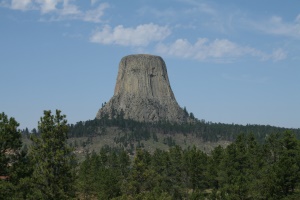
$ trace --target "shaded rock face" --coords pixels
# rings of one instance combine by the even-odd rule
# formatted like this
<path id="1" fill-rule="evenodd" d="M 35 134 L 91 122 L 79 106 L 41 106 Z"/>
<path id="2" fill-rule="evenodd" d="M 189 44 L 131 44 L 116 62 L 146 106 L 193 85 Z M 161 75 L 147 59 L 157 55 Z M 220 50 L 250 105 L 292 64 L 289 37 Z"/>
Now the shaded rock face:
<path id="1" fill-rule="evenodd" d="M 130 55 L 121 59 L 115 88 L 114 95 L 107 104 L 98 111 L 96 118 L 101 118 L 105 115 L 109 115 L 109 118 L 113 118 L 122 113 L 123 117 L 139 121 L 153 122 L 161 120 L 166 120 L 172 122 L 176 122 L 180 123 L 189 120 L 183 109 L 179 107 L 171 88 L 169 81 L 165 63 L 161 57 L 151 55 L 140 54 L 136 55 Z"/>

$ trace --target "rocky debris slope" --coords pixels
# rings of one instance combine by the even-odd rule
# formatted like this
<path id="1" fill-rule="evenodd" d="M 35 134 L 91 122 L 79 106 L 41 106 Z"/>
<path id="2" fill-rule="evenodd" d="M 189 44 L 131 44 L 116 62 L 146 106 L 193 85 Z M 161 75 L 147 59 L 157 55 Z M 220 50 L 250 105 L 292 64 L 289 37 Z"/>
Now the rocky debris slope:
<path id="1" fill-rule="evenodd" d="M 136 120 L 138 121 L 153 122 L 161 120 L 166 120 L 172 122 L 179 122 L 177 123 L 185 122 L 190 120 L 188 116 L 178 104 L 172 91 L 169 81 L 165 63 L 161 57 L 152 55 L 138 54 L 136 55 L 132 55 L 126 56 L 121 59 L 115 88 L 114 95 L 107 104 L 98 111 L 96 118 L 101 118 L 107 114 L 109 118 L 113 118 L 119 115 L 123 115 L 124 118 Z"/>

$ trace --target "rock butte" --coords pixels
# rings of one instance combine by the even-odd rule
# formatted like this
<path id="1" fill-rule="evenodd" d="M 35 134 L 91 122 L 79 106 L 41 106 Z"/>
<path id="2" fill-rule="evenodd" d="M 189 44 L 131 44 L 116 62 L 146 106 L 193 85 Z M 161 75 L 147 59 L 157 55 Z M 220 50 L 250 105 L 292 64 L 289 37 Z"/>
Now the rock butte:
<path id="1" fill-rule="evenodd" d="M 119 65 L 119 69 L 115 89 L 114 94 L 110 101 L 101 108 L 97 113 L 96 118 L 101 118 L 107 114 L 109 118 L 113 118 L 122 113 L 125 119 L 131 119 L 139 121 L 152 122 L 163 120 L 180 123 L 190 121 L 188 116 L 178 104 L 172 91 L 169 81 L 166 66 L 164 61 L 161 57 L 147 54 L 138 54 L 136 55 L 129 55 L 122 58 Z"/>

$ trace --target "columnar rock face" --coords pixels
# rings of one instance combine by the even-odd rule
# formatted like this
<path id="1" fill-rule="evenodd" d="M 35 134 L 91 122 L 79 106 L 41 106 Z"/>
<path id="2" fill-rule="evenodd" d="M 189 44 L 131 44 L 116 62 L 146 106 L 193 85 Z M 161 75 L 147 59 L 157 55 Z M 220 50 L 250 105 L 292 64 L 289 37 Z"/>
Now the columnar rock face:
<path id="1" fill-rule="evenodd" d="M 139 54 L 137 55 L 130 55 L 123 58 L 120 63 L 114 95 L 107 104 L 98 111 L 96 118 L 101 118 L 107 114 L 109 118 L 113 118 L 122 113 L 123 117 L 128 119 L 128 118 L 139 121 L 153 122 L 161 120 L 166 120 L 172 122 L 176 122 L 181 123 L 189 120 L 188 116 L 178 104 L 172 91 L 169 81 L 165 63 L 161 57 L 152 55 Z"/>

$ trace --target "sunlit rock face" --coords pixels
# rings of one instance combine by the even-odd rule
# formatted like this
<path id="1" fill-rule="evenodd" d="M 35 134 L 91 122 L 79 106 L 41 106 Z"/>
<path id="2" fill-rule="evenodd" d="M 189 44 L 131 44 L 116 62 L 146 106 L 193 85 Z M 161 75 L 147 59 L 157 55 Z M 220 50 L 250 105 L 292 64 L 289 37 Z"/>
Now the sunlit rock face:
<path id="1" fill-rule="evenodd" d="M 163 59 L 158 56 L 142 54 L 135 55 L 129 55 L 122 58 L 119 65 L 119 69 L 115 88 L 114 95 L 107 104 L 98 111 L 96 118 L 101 118 L 106 115 L 110 118 L 116 117 L 122 113 L 123 117 L 126 119 L 131 119 L 139 121 L 152 122 L 163 120 L 180 123 L 185 122 L 190 120 L 188 116 L 178 104 L 172 91 L 168 77 L 166 65 Z"/>

